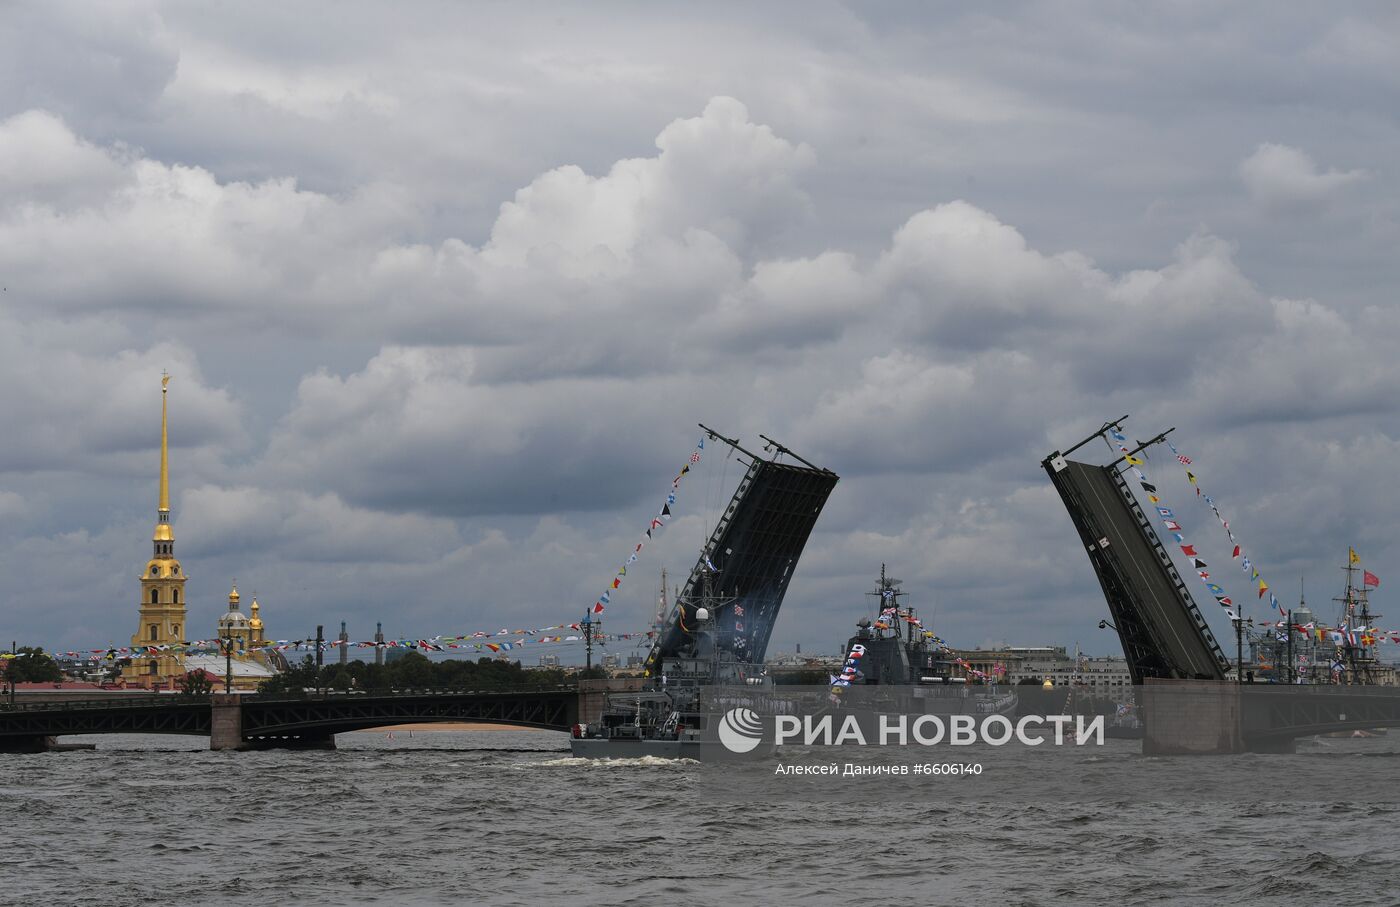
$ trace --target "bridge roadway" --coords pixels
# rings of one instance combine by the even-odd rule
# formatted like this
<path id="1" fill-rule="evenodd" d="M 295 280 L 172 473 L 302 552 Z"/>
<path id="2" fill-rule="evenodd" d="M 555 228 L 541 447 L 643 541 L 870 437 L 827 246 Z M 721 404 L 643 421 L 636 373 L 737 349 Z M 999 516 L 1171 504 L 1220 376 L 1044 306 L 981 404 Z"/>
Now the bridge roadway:
<path id="1" fill-rule="evenodd" d="M 578 686 L 519 692 L 433 690 L 282 696 L 216 694 L 205 700 L 173 695 L 0 705 L 0 752 L 39 752 L 51 748 L 59 736 L 122 733 L 210 736 L 211 749 L 334 748 L 335 734 L 405 723 L 463 721 L 562 731 L 598 713 L 607 683 L 594 681 Z M 1327 733 L 1400 726 L 1400 687 L 1356 686 L 1295 686 L 1153 679 L 1136 689 L 1146 728 L 1145 754 L 1205 754 L 1250 751 L 1291 751 L 1297 738 Z"/>
<path id="2" fill-rule="evenodd" d="M 581 693 L 577 687 L 562 687 L 520 692 L 433 690 L 307 694 L 303 696 L 218 694 L 201 700 L 172 695 L 132 698 L 0 704 L 0 752 L 36 752 L 52 748 L 58 736 L 122 733 L 210 736 L 212 749 L 300 748 L 334 748 L 335 734 L 407 723 L 460 721 L 565 731 L 579 720 L 581 701 L 598 697 L 597 693 Z"/>

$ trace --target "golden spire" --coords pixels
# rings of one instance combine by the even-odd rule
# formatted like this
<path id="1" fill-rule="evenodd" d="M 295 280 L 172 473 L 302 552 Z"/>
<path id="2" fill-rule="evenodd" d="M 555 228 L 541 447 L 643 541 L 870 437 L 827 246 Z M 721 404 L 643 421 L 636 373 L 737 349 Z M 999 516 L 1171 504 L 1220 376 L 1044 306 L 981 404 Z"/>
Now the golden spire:
<path id="1" fill-rule="evenodd" d="M 161 382 L 162 388 L 162 409 L 158 520 L 153 541 L 173 541 L 173 533 L 169 524 L 169 479 L 168 456 L 167 405 L 168 384 L 171 376 L 163 371 Z"/>
<path id="2" fill-rule="evenodd" d="M 163 373 L 162 380 L 162 415 L 161 438 L 160 475 L 159 502 L 158 507 L 159 511 L 169 512 L 168 452 L 167 407 L 168 384 L 171 376 Z"/>
<path id="3" fill-rule="evenodd" d="M 230 610 L 238 609 L 237 608 L 241 597 L 236 587 L 236 580 L 234 580 L 228 599 L 230 608 Z"/>

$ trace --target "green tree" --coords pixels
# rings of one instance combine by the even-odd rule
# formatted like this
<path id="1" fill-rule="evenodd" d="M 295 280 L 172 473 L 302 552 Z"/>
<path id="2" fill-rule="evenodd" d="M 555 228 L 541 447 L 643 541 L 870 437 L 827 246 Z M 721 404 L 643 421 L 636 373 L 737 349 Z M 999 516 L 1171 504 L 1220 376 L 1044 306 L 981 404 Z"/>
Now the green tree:
<path id="1" fill-rule="evenodd" d="M 424 688 L 436 686 L 434 664 L 425 656 L 415 651 L 411 651 L 394 661 L 390 667 L 394 688 Z"/>
<path id="2" fill-rule="evenodd" d="M 202 669 L 195 669 L 176 679 L 175 683 L 180 690 L 182 695 L 188 698 L 208 697 L 213 690 L 213 682 L 210 675 Z"/>
<path id="3" fill-rule="evenodd" d="M 307 654 L 301 663 L 259 684 L 258 691 L 262 693 L 301 693 L 308 689 L 314 689 L 317 684 L 317 670 L 314 658 Z"/>
<path id="4" fill-rule="evenodd" d="M 361 684 L 364 689 L 375 691 L 385 691 L 391 686 L 391 679 L 387 666 L 379 664 L 366 664 L 364 670 L 364 676 Z"/>
<path id="5" fill-rule="evenodd" d="M 298 692 L 318 687 L 337 689 L 357 689 L 372 692 L 411 689 L 443 689 L 497 691 L 541 689 L 570 684 L 575 677 L 559 669 L 525 670 L 519 661 L 506 661 L 485 657 L 474 660 L 451 659 L 435 661 L 414 650 L 399 650 L 383 665 L 356 660 L 343 665 L 324 665 L 318 674 L 313 658 L 309 656 L 300 664 L 260 685 L 258 691 L 266 693 Z M 592 676 L 607 676 L 601 668 L 595 668 Z"/>
<path id="6" fill-rule="evenodd" d="M 40 647 L 18 647 L 17 657 L 7 660 L 8 668 L 14 681 L 18 683 L 31 682 L 56 682 L 64 679 L 63 673 L 54 659 Z"/>

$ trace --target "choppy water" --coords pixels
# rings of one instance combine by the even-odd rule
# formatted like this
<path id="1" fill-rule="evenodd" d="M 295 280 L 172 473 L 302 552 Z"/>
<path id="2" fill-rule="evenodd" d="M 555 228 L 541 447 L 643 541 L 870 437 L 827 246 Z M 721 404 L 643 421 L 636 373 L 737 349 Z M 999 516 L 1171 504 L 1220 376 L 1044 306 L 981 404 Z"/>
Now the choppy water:
<path id="1" fill-rule="evenodd" d="M 798 904 L 1312 904 L 1391 905 L 1400 903 L 1400 876 L 1393 853 L 1400 801 L 1400 735 L 1370 739 L 1305 742 L 1297 755 L 1145 759 L 1135 742 L 1113 741 L 1096 750 L 938 749 L 934 761 L 980 762 L 982 776 L 775 777 L 775 765 L 899 761 L 888 751 L 789 750 L 758 764 L 717 766 L 646 759 L 601 764 L 569 758 L 564 735 L 507 731 L 343 735 L 337 752 L 209 753 L 203 738 L 99 737 L 99 751 L 0 757 L 0 882 L 9 903 L 99 905 L 308 903 L 313 904 Z"/>

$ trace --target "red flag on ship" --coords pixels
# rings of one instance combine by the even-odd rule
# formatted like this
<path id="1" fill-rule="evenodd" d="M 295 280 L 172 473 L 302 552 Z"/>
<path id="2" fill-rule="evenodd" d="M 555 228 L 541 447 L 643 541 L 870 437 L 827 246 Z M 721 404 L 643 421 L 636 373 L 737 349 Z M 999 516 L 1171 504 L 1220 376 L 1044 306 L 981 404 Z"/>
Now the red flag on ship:
<path id="1" fill-rule="evenodd" d="M 1378 587 L 1380 583 L 1379 577 L 1368 571 L 1363 571 L 1363 584 L 1374 587 Z"/>

